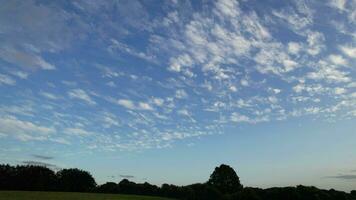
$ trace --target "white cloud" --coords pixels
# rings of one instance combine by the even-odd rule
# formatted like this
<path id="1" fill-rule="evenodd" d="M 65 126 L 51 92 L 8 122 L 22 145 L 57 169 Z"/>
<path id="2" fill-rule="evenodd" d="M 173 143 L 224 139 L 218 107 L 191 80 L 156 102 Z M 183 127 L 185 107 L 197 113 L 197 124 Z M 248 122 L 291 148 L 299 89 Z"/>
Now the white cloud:
<path id="1" fill-rule="evenodd" d="M 4 116 L 0 117 L 0 132 L 9 136 L 13 136 L 19 139 L 24 141 L 31 140 L 43 140 L 47 138 L 47 136 L 56 132 L 56 129 L 53 127 L 49 127 L 38 125 L 28 121 L 24 121 L 17 118 L 13 116 Z"/>
<path id="2" fill-rule="evenodd" d="M 157 106 L 162 106 L 164 103 L 164 99 L 158 98 L 153 98 L 153 103 Z"/>
<path id="3" fill-rule="evenodd" d="M 154 110 L 152 106 L 148 103 L 144 102 L 138 102 L 137 104 L 134 102 L 128 99 L 120 99 L 116 102 L 120 105 L 128 109 L 133 110 L 143 110 L 150 111 Z"/>
<path id="4" fill-rule="evenodd" d="M 232 0 L 217 0 L 215 4 L 217 12 L 222 15 L 226 16 L 227 17 L 235 17 L 239 15 L 238 1 Z"/>
<path id="5" fill-rule="evenodd" d="M 275 104 L 279 101 L 278 100 L 275 96 L 270 96 L 269 98 L 268 96 L 268 101 L 273 104 Z"/>
<path id="6" fill-rule="evenodd" d="M 109 81 L 109 82 L 105 84 L 108 85 L 110 87 L 116 87 L 116 85 L 113 81 Z"/>
<path id="7" fill-rule="evenodd" d="M 22 79 L 27 79 L 29 75 L 28 73 L 21 71 L 12 71 L 11 74 L 13 74 L 13 75 L 18 77 Z"/>
<path id="8" fill-rule="evenodd" d="M 295 55 L 298 54 L 301 48 L 301 45 L 299 43 L 293 42 L 289 42 L 288 45 L 288 52 Z"/>
<path id="9" fill-rule="evenodd" d="M 332 55 L 328 55 L 330 56 L 328 57 L 331 62 L 336 65 L 346 65 L 348 64 L 346 59 L 344 59 L 341 55 L 337 55 L 333 54 Z"/>
<path id="10" fill-rule="evenodd" d="M 81 128 L 73 127 L 75 128 L 68 128 L 64 129 L 64 131 L 66 134 L 80 136 L 89 136 L 95 134 L 92 132 L 88 131 Z"/>
<path id="11" fill-rule="evenodd" d="M 242 86 L 247 86 L 245 87 L 249 86 L 249 84 L 247 80 L 245 79 L 241 79 L 240 82 Z"/>
<path id="12" fill-rule="evenodd" d="M 356 58 L 356 49 L 355 47 L 344 45 L 346 46 L 340 46 L 340 48 L 344 54 L 352 58 Z"/>
<path id="13" fill-rule="evenodd" d="M 150 104 L 143 102 L 139 102 L 138 104 L 138 108 L 142 110 L 153 110 L 153 109 Z"/>
<path id="14" fill-rule="evenodd" d="M 188 96 L 186 92 L 184 92 L 186 91 L 182 89 L 178 89 L 175 94 L 175 97 L 179 99 L 187 98 Z"/>
<path id="15" fill-rule="evenodd" d="M 194 65 L 193 61 L 189 55 L 185 54 L 181 55 L 176 58 L 172 58 L 170 62 L 170 65 L 168 69 L 171 71 L 178 72 L 182 71 L 182 68 L 185 67 L 192 67 L 193 63 Z"/>
<path id="16" fill-rule="evenodd" d="M 119 99 L 117 102 L 118 104 L 126 108 L 130 109 L 134 109 L 136 108 L 134 104 L 131 100 L 125 99 Z"/>
<path id="17" fill-rule="evenodd" d="M 169 13 L 168 12 L 167 17 L 164 18 L 162 22 L 164 26 L 168 26 L 172 24 L 177 23 L 179 21 L 178 12 L 176 11 L 174 11 Z"/>
<path id="18" fill-rule="evenodd" d="M 329 3 L 329 5 L 333 7 L 342 11 L 343 11 L 345 10 L 346 0 L 330 0 Z"/>
<path id="19" fill-rule="evenodd" d="M 43 58 L 38 55 L 33 54 L 20 51 L 13 49 L 0 49 L 0 57 L 6 61 L 14 64 L 21 67 L 26 68 L 30 68 L 35 69 L 39 68 L 45 70 L 53 70 L 57 68 L 54 65 L 49 63 L 43 59 Z"/>
<path id="20" fill-rule="evenodd" d="M 49 140 L 53 142 L 55 142 L 61 144 L 70 145 L 71 143 L 67 140 L 63 138 L 50 138 Z"/>
<path id="21" fill-rule="evenodd" d="M 177 113 L 184 116 L 190 116 L 190 115 L 189 111 L 185 109 L 181 109 L 180 111 L 179 109 Z"/>
<path id="22" fill-rule="evenodd" d="M 284 60 L 283 63 L 283 64 L 285 68 L 285 72 L 288 72 L 294 70 L 298 65 L 299 64 L 295 62 L 295 61 L 287 59 L 288 60 Z"/>
<path id="23" fill-rule="evenodd" d="M 42 96 L 52 100 L 56 100 L 59 98 L 57 96 L 51 93 L 45 92 L 40 92 L 39 94 Z"/>
<path id="24" fill-rule="evenodd" d="M 144 52 L 141 52 L 123 43 L 122 43 L 115 39 L 111 39 L 111 44 L 108 48 L 109 53 L 114 53 L 115 51 L 113 50 L 118 50 L 122 52 L 126 53 L 132 56 L 133 56 L 146 60 L 146 61 L 155 63 L 155 57 Z"/>
<path id="25" fill-rule="evenodd" d="M 72 98 L 82 100 L 91 105 L 95 105 L 96 103 L 95 101 L 91 99 L 91 98 L 88 93 L 81 89 L 73 89 L 68 92 L 69 97 Z"/>
<path id="26" fill-rule="evenodd" d="M 251 119 L 247 116 L 246 115 L 242 115 L 236 112 L 235 112 L 231 114 L 230 119 L 232 122 L 244 122 L 251 123 Z"/>
<path id="27" fill-rule="evenodd" d="M 271 88 L 271 92 L 272 90 L 275 94 L 279 94 L 281 91 L 281 89 L 275 88 Z"/>
<path id="28" fill-rule="evenodd" d="M 294 91 L 298 93 L 302 92 L 305 88 L 306 87 L 302 84 L 297 84 L 299 85 L 295 85 L 293 88 Z"/>
<path id="29" fill-rule="evenodd" d="M 309 107 L 304 109 L 306 114 L 316 114 L 320 112 L 322 110 L 318 107 Z"/>
<path id="30" fill-rule="evenodd" d="M 4 74 L 0 74 L 0 85 L 4 84 L 9 85 L 15 85 L 16 83 L 16 81 L 9 76 Z"/>
<path id="31" fill-rule="evenodd" d="M 119 126 L 121 125 L 119 119 L 117 119 L 117 118 L 114 114 L 107 112 L 102 113 L 99 117 L 100 118 L 101 118 L 104 123 L 104 127 L 107 128 L 109 128 L 113 126 Z"/>
<path id="32" fill-rule="evenodd" d="M 174 140 L 204 134 L 221 133 L 227 123 L 235 122 L 256 123 L 271 120 L 282 120 L 289 116 L 302 116 L 306 114 L 321 114 L 315 118 L 329 117 L 338 109 L 341 116 L 346 116 L 355 107 L 351 99 L 355 97 L 353 79 L 354 72 L 352 64 L 355 53 L 351 37 L 352 21 L 341 21 L 346 31 L 339 33 L 341 43 L 332 43 L 334 31 L 329 31 L 329 22 L 318 21 L 318 25 L 314 27 L 313 16 L 319 20 L 318 10 L 313 10 L 320 3 L 302 1 L 280 6 L 273 12 L 267 5 L 266 10 L 240 9 L 238 5 L 250 7 L 247 1 L 218 0 L 210 4 L 205 4 L 202 10 L 191 9 L 180 3 L 180 8 L 189 12 L 187 16 L 176 10 L 159 17 L 150 16 L 153 25 L 141 32 L 130 26 L 138 20 L 132 19 L 127 25 L 131 27 L 127 30 L 118 23 L 111 23 L 110 19 L 96 28 L 107 27 L 114 32 L 102 31 L 106 38 L 101 38 L 107 46 L 107 37 L 117 37 L 111 40 L 108 56 L 116 60 L 119 54 L 121 62 L 129 64 L 131 57 L 127 60 L 127 54 L 150 61 L 156 56 L 161 63 L 135 76 L 131 68 L 118 63 L 111 66 L 99 66 L 98 75 L 81 70 L 86 61 L 77 61 L 84 64 L 78 67 L 81 79 L 78 83 L 65 81 L 58 85 L 53 85 L 57 91 L 62 91 L 61 87 L 69 88 L 67 94 L 71 99 L 93 104 L 103 103 L 96 98 L 102 98 L 118 106 L 111 109 L 105 104 L 88 108 L 88 112 L 71 115 L 71 109 L 78 105 L 60 107 L 52 102 L 53 111 L 59 109 L 51 119 L 52 112 L 42 112 L 49 105 L 38 105 L 38 98 L 20 99 L 13 104 L 29 105 L 29 110 L 5 105 L 0 107 L 0 114 L 14 114 L 33 119 L 32 124 L 39 124 L 40 119 L 53 120 L 56 127 L 65 124 L 75 124 L 72 128 L 62 129 L 68 133 L 63 139 L 44 136 L 36 137 L 32 133 L 19 135 L 22 140 L 38 139 L 67 143 L 71 135 L 92 136 L 89 140 L 80 140 L 84 143 L 98 143 L 91 147 L 114 150 L 121 149 L 163 148 L 171 145 Z M 13 65 L 24 66 L 27 61 L 31 69 L 48 69 L 55 67 L 50 58 L 61 50 L 65 51 L 61 43 L 63 28 L 59 28 L 52 34 L 61 33 L 58 42 L 43 37 L 46 45 L 29 44 L 21 36 L 13 53 L 4 47 L 0 47 L 0 58 L 11 65 L 3 69 L 4 73 L 8 73 L 14 84 L 26 84 L 32 82 L 37 76 L 28 77 L 27 70 L 16 74 L 11 71 Z M 150 36 L 140 45 L 126 43 L 121 39 L 127 38 L 143 37 L 147 32 Z M 37 94 L 50 99 L 63 98 L 56 93 L 41 92 Z M 100 79 L 109 91 L 103 90 L 91 82 Z M 99 9 L 103 13 L 112 6 L 95 6 L 98 8 L 82 9 L 89 12 L 93 9 Z M 108 133 L 93 135 L 89 125 Z M 345 8 L 343 15 L 350 15 L 349 3 L 338 7 Z M 169 72 L 163 79 L 159 70 L 165 66 Z M 0 76 L 0 84 L 12 84 L 9 80 Z M 84 83 L 90 88 L 82 90 L 78 89 L 79 82 Z M 126 85 L 116 92 L 111 87 Z M 209 111 L 209 118 L 203 117 L 205 111 Z M 78 36 L 86 31 L 76 30 Z M 114 31 L 125 32 L 123 37 Z M 39 88 L 39 91 L 52 91 L 45 88 Z M 105 113 L 99 109 L 108 110 L 114 113 Z M 72 12 L 65 12 L 70 20 Z M 177 124 L 176 117 L 181 118 L 182 122 Z M 135 16 L 135 10 L 127 9 Z M 33 39 L 39 32 L 35 34 L 28 37 Z M 347 20 L 347 16 L 342 16 L 341 20 Z M 68 68 L 59 69 L 65 73 Z M 43 87 L 48 87 L 48 83 L 44 82 Z M 19 59 L 14 59 L 17 52 Z M 17 78 L 30 79 L 21 81 Z M 124 108 L 127 112 L 119 113 Z M 41 4 L 38 8 L 48 6 Z M 156 99 L 153 95 L 162 96 Z M 99 97 L 96 92 L 104 95 Z M 103 49 L 98 42 L 98 48 Z M 35 23 L 42 22 L 37 19 Z M 128 22 L 122 18 L 123 23 Z"/>
<path id="33" fill-rule="evenodd" d="M 309 47 L 307 50 L 308 53 L 313 56 L 318 55 L 325 46 L 324 43 L 325 39 L 324 35 L 320 32 L 314 31 L 308 31 L 307 34 L 307 40 Z"/>
<path id="34" fill-rule="evenodd" d="M 337 87 L 337 89 L 336 87 L 334 92 L 336 92 L 334 93 L 338 95 L 346 93 L 347 90 L 344 88 Z"/>
<path id="35" fill-rule="evenodd" d="M 298 14 L 293 10 L 284 10 L 280 11 L 274 11 L 271 13 L 282 20 L 286 21 L 288 24 L 290 29 L 291 29 L 297 33 L 299 33 L 300 30 L 304 29 L 308 26 L 312 24 L 312 20 L 309 18 Z"/>
<path id="36" fill-rule="evenodd" d="M 317 65 L 318 68 L 313 72 L 311 72 L 307 74 L 307 78 L 315 80 L 325 80 L 329 82 L 350 82 L 351 80 L 351 78 L 347 75 L 350 73 L 343 71 L 342 71 L 336 67 L 324 61 L 319 61 L 319 62 Z"/>
<path id="37" fill-rule="evenodd" d="M 236 92 L 237 90 L 236 86 L 230 86 L 229 88 L 232 92 Z"/>

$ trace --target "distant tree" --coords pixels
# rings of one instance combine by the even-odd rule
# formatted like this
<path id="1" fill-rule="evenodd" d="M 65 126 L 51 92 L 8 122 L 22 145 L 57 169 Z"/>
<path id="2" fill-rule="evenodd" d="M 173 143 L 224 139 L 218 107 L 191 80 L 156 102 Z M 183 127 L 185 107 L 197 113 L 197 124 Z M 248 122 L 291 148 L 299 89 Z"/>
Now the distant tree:
<path id="1" fill-rule="evenodd" d="M 163 183 L 160 189 L 160 195 L 163 196 L 167 197 L 180 198 L 184 196 L 185 189 L 184 189 L 181 187 L 174 185 L 165 183 L 164 185 Z"/>
<path id="2" fill-rule="evenodd" d="M 349 193 L 353 196 L 356 197 L 356 190 L 353 190 Z"/>
<path id="3" fill-rule="evenodd" d="M 34 166 L 30 165 L 13 167 L 9 165 L 0 165 L 0 189 L 15 190 L 32 190 L 43 191 L 54 190 L 56 187 L 57 179 L 54 172 L 50 169 L 46 167 L 40 166 Z"/>
<path id="4" fill-rule="evenodd" d="M 210 179 L 207 183 L 212 186 L 218 189 L 221 193 L 225 194 L 230 193 L 234 193 L 240 191 L 243 187 L 241 183 L 240 182 L 239 178 L 233 168 L 227 165 L 223 164 L 218 167 L 215 168 L 214 172 L 210 175 Z"/>
<path id="5" fill-rule="evenodd" d="M 144 184 L 139 184 L 140 189 L 141 193 L 141 194 L 146 195 L 158 195 L 159 188 L 155 185 L 153 185 L 147 182 L 142 183 Z"/>
<path id="6" fill-rule="evenodd" d="M 15 184 L 15 180 L 14 180 L 16 173 L 16 168 L 12 166 L 8 165 L 0 165 L 0 189 L 3 190 L 9 190 L 14 189 Z"/>
<path id="7" fill-rule="evenodd" d="M 0 190 L 54 190 L 61 191 L 84 192 L 119 193 L 142 195 L 151 195 L 169 197 L 176 199 L 191 200 L 356 200 L 356 189 L 348 193 L 332 189 L 328 190 L 319 189 L 313 186 L 281 187 L 277 187 L 265 189 L 253 188 L 247 187 L 243 188 L 236 173 L 231 167 L 224 165 L 215 168 L 214 172 L 212 173 L 208 182 L 203 184 L 199 183 L 185 186 L 178 186 L 170 184 L 164 184 L 160 187 L 146 183 L 137 183 L 124 179 L 119 183 L 108 182 L 97 187 L 94 179 L 88 172 L 77 169 L 64 169 L 56 173 L 46 167 L 26 165 L 20 166 L 0 165 Z"/>
<path id="8" fill-rule="evenodd" d="M 119 189 L 118 184 L 117 184 L 113 182 L 108 182 L 106 183 L 101 185 L 97 187 L 96 191 L 100 193 L 119 193 Z"/>
<path id="9" fill-rule="evenodd" d="M 236 197 L 231 199 L 242 200 L 262 200 L 262 199 L 259 195 L 260 189 L 252 188 L 244 188 L 244 189 L 234 195 Z"/>
<path id="10" fill-rule="evenodd" d="M 128 179 L 124 179 L 120 181 L 118 185 L 119 187 L 120 193 L 131 194 L 137 194 L 137 187 L 135 182 L 129 181 Z"/>
<path id="11" fill-rule="evenodd" d="M 186 192 L 189 187 L 190 193 L 186 193 L 185 198 L 183 199 L 192 200 L 218 200 L 223 198 L 222 194 L 214 187 L 208 184 L 204 184 L 199 183 L 195 184 L 183 187 L 186 189 Z"/>
<path id="12" fill-rule="evenodd" d="M 46 167 L 40 166 L 33 166 L 30 165 L 26 166 L 17 166 L 16 169 L 16 177 L 15 179 L 17 183 L 17 187 L 22 187 L 18 189 L 25 190 L 29 190 L 44 191 L 53 190 L 56 188 L 57 178 L 54 172 L 50 169 Z"/>
<path id="13" fill-rule="evenodd" d="M 62 191 L 79 192 L 87 192 L 91 191 L 96 187 L 96 183 L 94 179 L 90 173 L 79 169 L 64 169 L 57 172 L 58 181 L 60 190 Z"/>

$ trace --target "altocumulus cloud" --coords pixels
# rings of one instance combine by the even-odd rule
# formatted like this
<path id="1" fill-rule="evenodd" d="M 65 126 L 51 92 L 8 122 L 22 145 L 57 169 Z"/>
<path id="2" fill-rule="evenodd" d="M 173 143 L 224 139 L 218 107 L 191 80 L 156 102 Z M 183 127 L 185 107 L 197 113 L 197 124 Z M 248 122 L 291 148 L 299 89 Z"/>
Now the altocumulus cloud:
<path id="1" fill-rule="evenodd" d="M 276 7 L 265 2 L 246 1 L 220 0 L 194 5 L 190 3 L 164 1 L 154 9 L 149 5 L 139 1 L 117 2 L 106 1 L 90 3 L 86 1 L 63 3 L 59 1 L 49 3 L 30 1 L 7 1 L 0 10 L 1 34 L 4 39 L 0 48 L 0 88 L 5 97 L 0 99 L 0 133 L 2 141 L 13 138 L 23 141 L 50 141 L 70 145 L 80 137 L 79 147 L 112 151 L 171 147 L 174 141 L 221 133 L 227 127 L 237 127 L 243 124 L 251 126 L 257 123 L 306 117 L 328 121 L 352 119 L 356 116 L 355 49 L 354 30 L 356 5 L 351 1 L 287 1 Z"/>

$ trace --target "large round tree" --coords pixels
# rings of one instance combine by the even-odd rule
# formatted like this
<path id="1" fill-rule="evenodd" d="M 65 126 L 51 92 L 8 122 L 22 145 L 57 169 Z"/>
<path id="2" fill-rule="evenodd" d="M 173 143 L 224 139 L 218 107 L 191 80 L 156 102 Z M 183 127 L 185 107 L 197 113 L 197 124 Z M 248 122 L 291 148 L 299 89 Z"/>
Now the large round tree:
<path id="1" fill-rule="evenodd" d="M 75 169 L 63 169 L 57 172 L 57 175 L 59 184 L 59 188 L 61 191 L 76 192 L 87 192 L 91 191 L 96 187 L 96 183 L 94 179 L 90 173 L 89 172 L 74 168 Z"/>
<path id="2" fill-rule="evenodd" d="M 229 193 L 234 193 L 240 191 L 243 187 L 241 183 L 240 182 L 239 178 L 233 168 L 227 165 L 223 164 L 215 168 L 214 172 L 210 175 L 210 180 L 209 178 L 208 184 L 213 186 L 218 189 L 218 190 L 224 194 Z"/>

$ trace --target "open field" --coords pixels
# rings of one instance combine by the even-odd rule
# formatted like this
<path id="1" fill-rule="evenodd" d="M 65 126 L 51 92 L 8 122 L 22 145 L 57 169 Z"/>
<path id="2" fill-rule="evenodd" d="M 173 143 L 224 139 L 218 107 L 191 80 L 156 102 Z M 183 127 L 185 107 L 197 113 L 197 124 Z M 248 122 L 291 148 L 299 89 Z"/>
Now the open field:
<path id="1" fill-rule="evenodd" d="M 109 194 L 80 193 L 54 192 L 48 192 L 26 191 L 0 191 L 0 200 L 170 200 L 172 199 L 157 197 L 142 196 L 132 195 Z"/>

